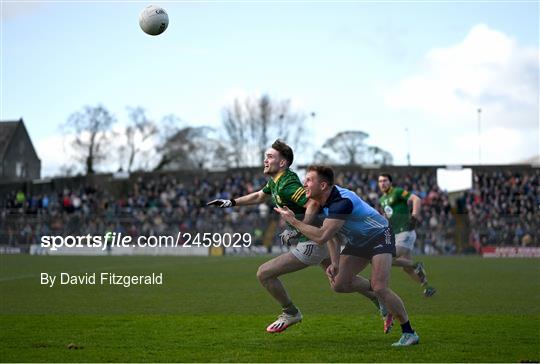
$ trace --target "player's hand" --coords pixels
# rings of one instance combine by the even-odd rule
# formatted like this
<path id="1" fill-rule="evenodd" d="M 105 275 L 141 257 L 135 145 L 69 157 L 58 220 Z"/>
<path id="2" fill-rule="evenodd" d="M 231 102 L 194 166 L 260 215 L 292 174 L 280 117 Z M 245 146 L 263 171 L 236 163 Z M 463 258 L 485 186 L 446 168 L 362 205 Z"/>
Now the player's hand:
<path id="1" fill-rule="evenodd" d="M 339 271 L 339 266 L 332 264 L 330 264 L 326 269 L 326 274 L 332 284 L 334 281 L 336 276 L 338 275 Z"/>
<path id="2" fill-rule="evenodd" d="M 282 245 L 285 245 L 290 247 L 292 244 L 297 244 L 301 235 L 297 230 L 290 229 L 286 229 L 280 234 L 279 235 L 281 242 Z"/>
<path id="3" fill-rule="evenodd" d="M 409 231 L 411 230 L 415 230 L 419 225 L 420 227 L 420 220 L 416 217 L 411 215 L 408 223 L 408 227 Z"/>
<path id="4" fill-rule="evenodd" d="M 224 199 L 216 199 L 212 201 L 211 201 L 206 204 L 207 206 L 214 205 L 220 208 L 228 208 L 236 205 L 236 201 L 234 199 L 230 200 Z"/>
<path id="5" fill-rule="evenodd" d="M 295 220 L 295 216 L 293 212 L 288 207 L 284 206 L 282 207 L 275 207 L 274 210 L 279 213 L 284 220 L 290 223 Z"/>

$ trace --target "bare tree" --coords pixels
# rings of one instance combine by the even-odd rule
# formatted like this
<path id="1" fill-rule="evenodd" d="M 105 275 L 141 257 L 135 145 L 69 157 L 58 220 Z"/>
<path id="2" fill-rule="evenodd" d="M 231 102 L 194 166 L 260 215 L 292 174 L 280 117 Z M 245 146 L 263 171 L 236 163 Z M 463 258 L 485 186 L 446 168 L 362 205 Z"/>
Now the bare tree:
<path id="1" fill-rule="evenodd" d="M 64 164 L 60 166 L 59 171 L 59 176 L 68 177 L 75 176 L 77 171 L 77 167 L 75 165 L 71 164 Z"/>
<path id="2" fill-rule="evenodd" d="M 374 146 L 368 146 L 365 160 L 367 164 L 382 165 L 390 165 L 393 163 L 393 159 L 392 154 L 378 147 Z"/>
<path id="3" fill-rule="evenodd" d="M 273 141 L 279 138 L 287 142 L 298 152 L 302 147 L 306 133 L 303 125 L 308 115 L 301 111 L 294 111 L 290 99 L 280 100 L 273 99 L 268 95 L 263 95 L 259 97 L 248 97 L 244 99 L 235 99 L 232 104 L 223 108 L 222 120 L 226 136 L 231 147 L 234 163 L 236 167 L 258 165 L 264 160 L 264 152 Z"/>
<path id="4" fill-rule="evenodd" d="M 174 114 L 168 114 L 163 117 L 159 123 L 158 133 L 157 138 L 158 136 L 158 144 L 163 145 L 176 133 L 180 130 L 180 128 L 184 123 L 181 118 Z"/>
<path id="5" fill-rule="evenodd" d="M 156 149 L 161 154 L 161 158 L 154 170 L 177 170 L 181 169 L 194 170 L 215 167 L 230 167 L 230 154 L 219 140 L 210 136 L 216 131 L 209 127 L 204 126 L 200 127 L 192 127 L 188 126 L 177 130 L 174 134 L 167 139 L 165 143 Z"/>
<path id="6" fill-rule="evenodd" d="M 70 115 L 67 121 L 62 127 L 65 133 L 74 136 L 74 140 L 71 144 L 75 152 L 74 159 L 82 164 L 87 175 L 95 173 L 95 166 L 106 159 L 109 144 L 112 134 L 111 126 L 116 122 L 115 117 L 106 109 L 103 106 L 99 105 L 95 107 L 86 106 L 82 111 L 76 112 Z"/>
<path id="7" fill-rule="evenodd" d="M 326 165 L 334 164 L 338 164 L 327 152 L 321 151 L 317 151 L 314 156 L 314 159 L 315 163 L 320 164 L 328 164 Z"/>
<path id="8" fill-rule="evenodd" d="M 125 132 L 127 144 L 126 146 L 128 155 L 128 160 L 127 171 L 131 172 L 136 156 L 141 154 L 141 147 L 145 141 L 150 139 L 158 134 L 158 127 L 154 122 L 148 119 L 143 108 L 139 107 L 128 108 L 128 112 L 130 123 L 126 129 Z M 119 148 L 125 147 L 123 145 Z"/>
<path id="9" fill-rule="evenodd" d="M 334 159 L 337 163 L 355 165 L 362 161 L 367 147 L 366 148 L 365 140 L 370 136 L 366 133 L 361 131 L 343 131 L 328 139 L 326 141 L 323 145 L 321 153 L 327 155 L 329 159 Z"/>
<path id="10" fill-rule="evenodd" d="M 354 165 L 363 164 L 392 164 L 392 159 L 391 154 L 378 147 L 366 145 L 366 140 L 370 135 L 361 131 L 343 131 L 326 140 L 321 149 L 315 154 L 314 158 L 317 163 Z"/>
<path id="11" fill-rule="evenodd" d="M 224 108 L 222 119 L 225 132 L 228 137 L 230 145 L 232 145 L 234 164 L 235 162 L 236 168 L 248 163 L 244 162 L 250 140 L 247 131 L 249 124 L 247 112 L 244 109 L 239 99 L 235 99 L 231 106 Z"/>

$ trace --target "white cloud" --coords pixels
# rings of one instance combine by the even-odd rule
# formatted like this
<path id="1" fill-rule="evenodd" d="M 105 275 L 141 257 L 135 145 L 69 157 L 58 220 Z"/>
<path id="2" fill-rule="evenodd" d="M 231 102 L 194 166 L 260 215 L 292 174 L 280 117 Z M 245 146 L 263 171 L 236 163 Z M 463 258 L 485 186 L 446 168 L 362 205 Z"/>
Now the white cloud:
<path id="1" fill-rule="evenodd" d="M 42 165 L 41 168 L 42 169 L 41 173 L 42 177 L 49 177 L 58 175 L 62 166 L 67 165 L 69 161 L 67 156 L 68 154 L 66 151 L 68 143 L 64 143 L 64 139 L 62 135 L 54 135 L 36 141 L 35 146 L 38 156 L 41 160 Z"/>
<path id="2" fill-rule="evenodd" d="M 417 74 L 404 78 L 388 92 L 385 101 L 389 106 L 405 109 L 419 110 L 434 117 L 434 121 L 444 124 L 467 123 L 478 107 L 496 116 L 493 121 L 499 126 L 508 125 L 510 122 L 520 127 L 533 127 L 537 125 L 539 64 L 538 50 L 519 46 L 516 41 L 503 33 L 481 24 L 473 27 L 461 43 L 445 48 L 434 48 L 426 54 L 422 68 Z"/>
<path id="3" fill-rule="evenodd" d="M 482 164 L 509 164 L 519 162 L 524 158 L 515 157 L 521 155 L 523 150 L 534 150 L 537 145 L 537 141 L 536 136 L 526 132 L 514 129 L 501 127 L 494 127 L 483 133 L 479 139 L 477 133 L 467 133 L 454 138 L 454 150 L 459 152 L 464 163 L 471 164 L 477 164 L 480 160 Z M 523 155 L 523 157 L 531 157 L 531 155 Z"/>
<path id="4" fill-rule="evenodd" d="M 429 120 L 430 124 L 425 126 L 447 136 L 448 141 L 454 140 L 454 147 L 472 145 L 477 146 L 477 109 L 482 108 L 481 119 L 483 133 L 482 142 L 485 161 L 495 163 L 512 162 L 538 153 L 539 83 L 539 49 L 521 46 L 511 37 L 480 23 L 473 27 L 460 43 L 443 48 L 434 48 L 425 55 L 422 65 L 416 73 L 402 79 L 385 92 L 385 104 L 395 109 L 416 112 L 419 120 Z M 467 156 L 461 162 L 478 162 L 477 151 L 472 159 Z"/>

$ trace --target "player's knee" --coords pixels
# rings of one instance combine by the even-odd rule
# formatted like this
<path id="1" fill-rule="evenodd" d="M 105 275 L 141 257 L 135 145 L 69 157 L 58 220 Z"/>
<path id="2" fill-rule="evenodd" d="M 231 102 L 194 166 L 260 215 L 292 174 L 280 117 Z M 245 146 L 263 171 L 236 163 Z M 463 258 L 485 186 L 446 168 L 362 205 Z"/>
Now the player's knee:
<path id="1" fill-rule="evenodd" d="M 260 282 L 263 283 L 270 277 L 269 272 L 264 265 L 262 265 L 258 268 L 257 273 L 257 277 Z"/>
<path id="2" fill-rule="evenodd" d="M 384 296 L 384 295 L 388 289 L 388 285 L 384 282 L 373 280 L 371 282 L 371 287 L 374 293 L 377 297 L 381 297 Z"/>

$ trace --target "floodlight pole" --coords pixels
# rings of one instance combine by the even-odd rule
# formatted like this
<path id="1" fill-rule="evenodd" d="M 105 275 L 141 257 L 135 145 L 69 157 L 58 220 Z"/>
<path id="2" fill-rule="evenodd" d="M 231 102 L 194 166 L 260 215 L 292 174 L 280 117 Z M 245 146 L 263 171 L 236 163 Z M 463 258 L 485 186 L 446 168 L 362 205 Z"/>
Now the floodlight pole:
<path id="1" fill-rule="evenodd" d="M 409 167 L 411 165 L 410 152 L 410 142 L 409 129 L 407 128 L 405 128 L 407 144 L 407 153 L 406 158 L 407 156 L 407 163 Z"/>
<path id="2" fill-rule="evenodd" d="M 480 165 L 482 164 L 481 155 L 481 117 L 482 109 L 480 108 L 477 109 L 478 123 L 478 160 Z"/>

